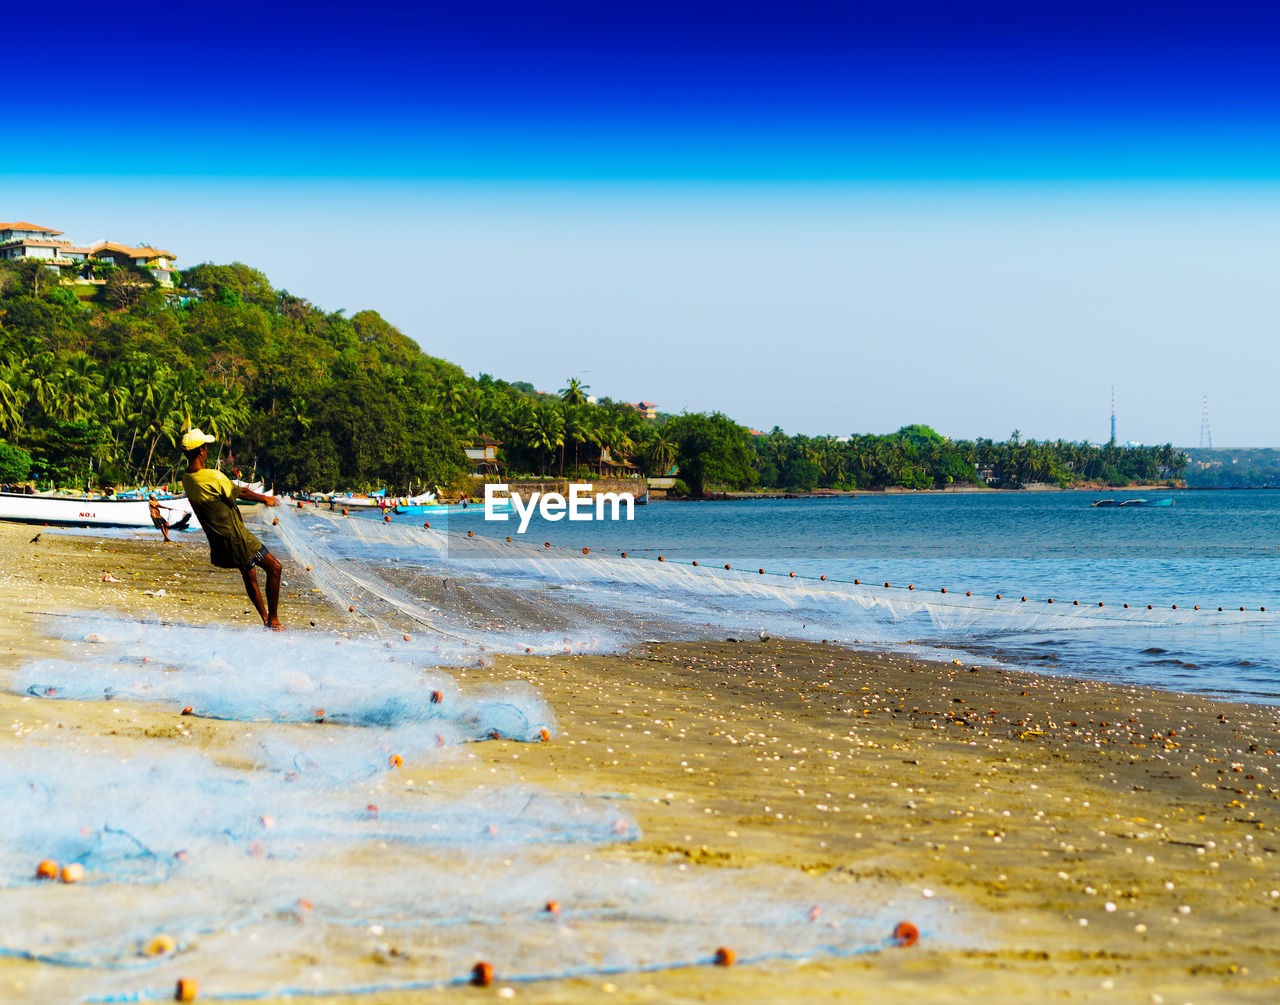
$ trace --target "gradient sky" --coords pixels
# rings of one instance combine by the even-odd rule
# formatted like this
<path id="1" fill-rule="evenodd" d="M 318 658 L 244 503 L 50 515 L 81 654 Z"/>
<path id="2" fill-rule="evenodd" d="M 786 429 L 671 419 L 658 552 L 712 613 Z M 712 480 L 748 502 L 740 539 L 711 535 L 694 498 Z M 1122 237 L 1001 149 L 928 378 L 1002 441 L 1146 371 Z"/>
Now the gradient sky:
<path id="1" fill-rule="evenodd" d="M 888 430 L 920 420 L 954 436 L 1106 438 L 1111 384 L 1117 387 L 1120 439 L 1197 444 L 1202 395 L 1209 394 L 1216 445 L 1277 443 L 1275 264 L 1280 205 L 1280 6 L 1269 4 L 1150 2 L 630 3 L 236 4 L 127 11 L 71 2 L 5 13 L 11 72 L 30 74 L 31 89 L 10 89 L 0 179 L 0 219 L 33 219 L 82 240 L 150 241 L 178 252 L 180 262 L 244 260 L 323 308 L 376 308 L 428 350 L 465 367 L 554 389 L 580 374 L 597 394 L 656 401 L 666 410 L 719 408 L 750 425 L 810 433 Z"/>

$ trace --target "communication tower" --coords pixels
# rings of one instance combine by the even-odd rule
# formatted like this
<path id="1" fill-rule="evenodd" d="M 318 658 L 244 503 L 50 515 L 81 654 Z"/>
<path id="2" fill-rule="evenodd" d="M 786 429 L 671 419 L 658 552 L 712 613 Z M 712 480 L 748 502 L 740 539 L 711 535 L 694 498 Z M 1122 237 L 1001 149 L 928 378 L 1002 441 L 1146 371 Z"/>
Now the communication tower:
<path id="1" fill-rule="evenodd" d="M 1116 424 L 1115 397 L 1114 384 L 1111 388 L 1111 404 L 1110 427 L 1110 444 L 1114 446 L 1116 443 Z"/>
<path id="2" fill-rule="evenodd" d="M 1212 449 L 1212 439 L 1209 414 L 1208 398 L 1206 394 L 1203 398 L 1202 419 L 1200 438 L 1200 448 Z"/>

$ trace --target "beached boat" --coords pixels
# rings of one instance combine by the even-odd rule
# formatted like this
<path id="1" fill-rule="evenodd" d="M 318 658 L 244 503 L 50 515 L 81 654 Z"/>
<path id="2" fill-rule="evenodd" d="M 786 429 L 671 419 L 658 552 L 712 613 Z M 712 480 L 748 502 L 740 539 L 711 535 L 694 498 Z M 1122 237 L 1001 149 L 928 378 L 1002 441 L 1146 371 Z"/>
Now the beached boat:
<path id="1" fill-rule="evenodd" d="M 55 526 L 104 527 L 153 527 L 146 498 L 96 497 L 77 495 L 35 494 L 0 492 L 0 520 Z M 172 529 L 199 529 L 199 524 L 186 497 L 172 497 L 159 501 L 168 509 L 164 514 Z"/>

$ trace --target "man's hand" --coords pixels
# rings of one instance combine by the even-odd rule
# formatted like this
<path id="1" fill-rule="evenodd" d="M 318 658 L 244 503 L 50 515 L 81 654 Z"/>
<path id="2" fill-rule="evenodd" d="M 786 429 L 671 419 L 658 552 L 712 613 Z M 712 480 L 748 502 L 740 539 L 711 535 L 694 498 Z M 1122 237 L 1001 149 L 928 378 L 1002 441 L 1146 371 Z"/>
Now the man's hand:
<path id="1" fill-rule="evenodd" d="M 273 507 L 278 506 L 280 501 L 279 497 L 273 496 L 267 496 L 262 498 L 266 505 Z"/>

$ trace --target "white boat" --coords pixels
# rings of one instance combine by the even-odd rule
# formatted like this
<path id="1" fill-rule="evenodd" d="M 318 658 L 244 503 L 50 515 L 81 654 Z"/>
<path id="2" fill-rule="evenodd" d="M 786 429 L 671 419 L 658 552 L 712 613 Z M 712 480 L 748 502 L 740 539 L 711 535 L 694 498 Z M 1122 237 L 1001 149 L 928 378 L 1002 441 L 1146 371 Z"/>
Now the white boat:
<path id="1" fill-rule="evenodd" d="M 0 491 L 0 520 L 55 526 L 100 527 L 153 527 L 147 499 L 117 499 L 113 497 L 14 493 Z M 173 529 L 199 529 L 199 523 L 187 499 L 181 496 L 160 500 L 162 513 Z"/>

